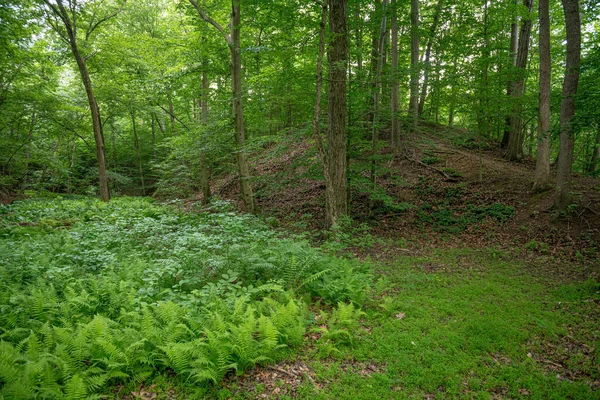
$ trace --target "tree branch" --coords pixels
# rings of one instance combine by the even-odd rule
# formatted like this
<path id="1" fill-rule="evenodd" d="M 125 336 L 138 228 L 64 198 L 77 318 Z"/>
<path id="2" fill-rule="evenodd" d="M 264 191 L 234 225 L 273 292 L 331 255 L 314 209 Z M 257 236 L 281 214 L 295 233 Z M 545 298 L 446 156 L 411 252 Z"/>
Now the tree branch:
<path id="1" fill-rule="evenodd" d="M 119 9 L 113 13 L 101 19 L 93 25 L 90 22 L 90 26 L 86 32 L 85 39 L 87 41 L 94 30 L 98 28 L 98 26 L 119 14 L 123 9 L 127 1 L 128 0 L 125 0 Z"/>
<path id="2" fill-rule="evenodd" d="M 208 15 L 206 13 L 199 5 L 197 0 L 189 0 L 191 4 L 195 7 L 201 19 L 210 24 L 215 28 L 222 34 L 226 41 L 228 45 L 231 45 L 231 36 L 225 31 L 223 27 Z"/>

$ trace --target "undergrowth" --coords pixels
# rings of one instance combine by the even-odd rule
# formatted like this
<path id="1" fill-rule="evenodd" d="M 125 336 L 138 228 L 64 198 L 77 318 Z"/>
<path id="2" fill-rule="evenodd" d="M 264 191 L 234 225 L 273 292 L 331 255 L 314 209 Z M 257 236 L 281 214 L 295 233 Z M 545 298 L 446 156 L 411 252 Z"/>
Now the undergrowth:
<path id="1" fill-rule="evenodd" d="M 117 384 L 134 385 L 150 381 L 159 374 L 176 375 L 183 382 L 194 384 L 219 383 L 227 373 L 240 373 L 257 364 L 267 363 L 286 355 L 286 350 L 303 343 L 307 323 L 306 302 L 316 299 L 339 307 L 335 315 L 349 311 L 348 304 L 360 305 L 364 299 L 368 276 L 365 265 L 325 254 L 304 243 L 280 239 L 260 219 L 217 210 L 213 213 L 191 213 L 141 198 L 120 198 L 107 203 L 87 198 L 69 199 L 27 200 L 0 208 L 0 309 L 0 398 L 38 398 L 59 399 L 99 398 Z"/>

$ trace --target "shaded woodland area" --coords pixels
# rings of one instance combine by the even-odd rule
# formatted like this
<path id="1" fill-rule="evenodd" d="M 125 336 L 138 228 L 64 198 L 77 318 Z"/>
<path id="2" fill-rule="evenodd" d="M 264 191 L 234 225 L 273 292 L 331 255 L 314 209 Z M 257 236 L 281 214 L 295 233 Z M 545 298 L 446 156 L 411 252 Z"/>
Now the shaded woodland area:
<path id="1" fill-rule="evenodd" d="M 599 398 L 600 307 L 600 4 L 595 0 L 0 0 L 0 398 L 281 398 Z"/>

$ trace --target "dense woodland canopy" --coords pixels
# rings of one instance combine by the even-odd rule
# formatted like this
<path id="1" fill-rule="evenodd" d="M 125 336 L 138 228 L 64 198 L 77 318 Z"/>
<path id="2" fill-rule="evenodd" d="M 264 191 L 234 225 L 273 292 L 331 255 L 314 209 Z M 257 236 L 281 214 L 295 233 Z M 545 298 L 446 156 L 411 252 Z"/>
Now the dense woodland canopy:
<path id="1" fill-rule="evenodd" d="M 326 184 L 327 224 L 332 224 L 348 210 L 346 186 L 381 199 L 376 177 L 386 159 L 379 152 L 388 146 L 398 153 L 426 121 L 461 127 L 477 133 L 477 143 L 494 142 L 510 160 L 537 159 L 534 191 L 554 188 L 555 172 L 549 165 L 558 164 L 556 205 L 568 206 L 570 170 L 587 175 L 600 173 L 600 34 L 597 3 L 593 0 L 485 1 L 350 0 L 343 1 L 249 0 L 241 1 L 89 0 L 23 1 L 3 0 L 0 6 L 0 186 L 3 193 L 30 190 L 98 194 L 107 201 L 112 193 L 180 197 L 201 191 L 208 200 L 213 177 L 234 171 L 240 176 L 241 192 L 246 211 L 257 212 L 253 183 L 260 178 L 246 156 L 289 132 L 299 133 L 315 145 L 323 167 L 318 170 Z"/>

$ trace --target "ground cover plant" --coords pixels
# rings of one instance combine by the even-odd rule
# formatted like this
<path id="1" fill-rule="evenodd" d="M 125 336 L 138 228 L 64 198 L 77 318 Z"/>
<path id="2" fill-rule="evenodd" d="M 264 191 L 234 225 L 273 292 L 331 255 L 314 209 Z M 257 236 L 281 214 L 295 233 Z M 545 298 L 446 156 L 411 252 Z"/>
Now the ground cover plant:
<path id="1" fill-rule="evenodd" d="M 205 383 L 219 383 L 229 372 L 241 373 L 252 366 L 281 358 L 289 348 L 302 344 L 310 320 L 306 305 L 314 299 L 342 310 L 349 308 L 346 304 L 363 302 L 368 278 L 365 265 L 323 254 L 304 243 L 281 239 L 256 217 L 235 214 L 217 206 L 211 213 L 183 212 L 180 207 L 160 205 L 147 198 L 119 198 L 107 203 L 88 198 L 67 199 L 56 198 L 23 201 L 0 207 L 0 397 L 7 399 L 41 398 L 56 399 L 99 398 L 117 384 L 134 386 L 159 376 L 178 376 L 177 380 L 205 390 Z"/>
<path id="2" fill-rule="evenodd" d="M 541 273 L 545 267 L 530 265 L 498 249 L 455 249 L 451 250 L 431 250 L 418 255 L 393 256 L 377 266 L 379 279 L 374 285 L 374 293 L 363 307 L 360 319 L 353 327 L 354 336 L 351 343 L 335 346 L 335 351 L 329 351 L 329 344 L 321 338 L 310 343 L 310 350 L 277 366 L 287 374 L 251 371 L 225 388 L 214 392 L 214 397 L 241 399 L 268 398 L 355 399 L 600 399 L 600 371 L 598 367 L 600 356 L 600 286 L 593 278 L 583 282 L 569 282 Z M 331 330 L 329 324 L 321 329 L 324 335 Z M 562 268 L 576 267 L 563 263 Z"/>

